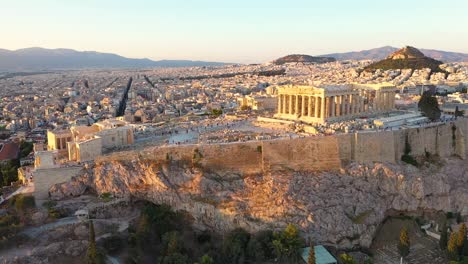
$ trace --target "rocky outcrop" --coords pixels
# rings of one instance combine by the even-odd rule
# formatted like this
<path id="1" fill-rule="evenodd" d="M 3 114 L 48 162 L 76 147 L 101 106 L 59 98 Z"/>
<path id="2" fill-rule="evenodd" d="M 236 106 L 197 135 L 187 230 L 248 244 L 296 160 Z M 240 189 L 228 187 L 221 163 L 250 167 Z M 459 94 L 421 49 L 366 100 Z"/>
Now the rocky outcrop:
<path id="1" fill-rule="evenodd" d="M 192 214 L 196 226 L 224 232 L 238 226 L 253 231 L 270 228 L 282 228 L 288 223 L 293 223 L 299 226 L 305 236 L 312 237 L 320 243 L 336 245 L 343 248 L 358 246 L 368 247 L 378 227 L 390 211 L 403 211 L 408 212 L 429 210 L 456 211 L 468 215 L 468 163 L 457 158 L 451 158 L 437 165 L 428 165 L 423 170 L 412 166 L 386 163 L 353 163 L 335 172 L 290 171 L 292 170 L 273 171 L 257 174 L 245 174 L 226 171 L 195 168 L 190 164 L 177 162 L 146 160 L 120 161 L 106 161 L 97 164 L 76 181 L 93 189 L 98 193 L 108 192 L 118 196 L 128 195 L 157 203 L 166 203 L 179 210 L 185 210 Z M 55 189 L 62 190 L 74 185 L 67 183 Z M 67 194 L 68 190 L 59 192 Z"/>
<path id="2" fill-rule="evenodd" d="M 431 73 L 432 72 L 448 73 L 439 66 L 443 64 L 442 62 L 426 56 L 416 48 L 409 46 L 408 46 L 396 51 L 391 54 L 385 59 L 375 62 L 369 65 L 364 68 L 365 71 L 385 70 L 408 69 L 417 70 L 426 69 L 430 69 Z"/>
<path id="3" fill-rule="evenodd" d="M 323 63 L 334 62 L 336 61 L 336 59 L 332 57 L 316 57 L 308 55 L 292 54 L 294 55 L 288 55 L 277 59 L 272 62 L 277 65 L 281 65 L 287 63 L 315 63 L 319 64 Z"/>

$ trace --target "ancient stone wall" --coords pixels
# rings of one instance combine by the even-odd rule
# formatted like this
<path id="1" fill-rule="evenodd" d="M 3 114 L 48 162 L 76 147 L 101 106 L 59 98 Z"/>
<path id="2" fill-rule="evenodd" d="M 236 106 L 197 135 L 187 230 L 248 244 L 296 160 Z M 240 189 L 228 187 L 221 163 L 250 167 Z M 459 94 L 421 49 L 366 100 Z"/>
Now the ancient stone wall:
<path id="1" fill-rule="evenodd" d="M 281 170 L 285 169 L 298 170 L 311 170 L 318 171 L 336 169 L 341 168 L 340 151 L 338 144 L 339 141 L 337 137 L 331 136 L 325 136 L 321 137 L 312 137 L 283 140 L 263 141 L 263 160 L 264 170 Z"/>
<path id="2" fill-rule="evenodd" d="M 435 126 L 407 129 L 395 131 L 364 132 L 331 136 L 320 136 L 301 138 L 219 144 L 153 147 L 138 151 L 120 152 L 98 158 L 96 162 L 114 160 L 134 160 L 139 159 L 185 161 L 194 163 L 208 169 L 220 172 L 245 173 L 245 174 L 258 173 L 270 170 L 309 170 L 318 171 L 339 169 L 344 163 L 352 161 L 361 162 L 399 162 L 405 150 L 405 143 L 408 142 L 411 148 L 410 155 L 417 156 L 425 155 L 426 153 L 437 154 L 442 157 L 457 156 L 465 159 L 467 154 L 465 149 L 468 143 L 468 119 L 461 119 L 454 122 Z"/>
<path id="3" fill-rule="evenodd" d="M 390 131 L 385 131 L 381 132 L 355 133 L 352 140 L 353 140 L 352 160 L 359 162 L 395 162 L 395 148 L 394 144 L 395 136 L 394 132 Z"/>
<path id="4" fill-rule="evenodd" d="M 50 187 L 55 184 L 62 183 L 69 181 L 72 177 L 80 174 L 82 167 L 60 167 L 58 168 L 38 169 L 33 172 L 34 188 L 34 192 L 33 194 L 36 200 L 39 201 L 48 199 L 48 192 Z"/>

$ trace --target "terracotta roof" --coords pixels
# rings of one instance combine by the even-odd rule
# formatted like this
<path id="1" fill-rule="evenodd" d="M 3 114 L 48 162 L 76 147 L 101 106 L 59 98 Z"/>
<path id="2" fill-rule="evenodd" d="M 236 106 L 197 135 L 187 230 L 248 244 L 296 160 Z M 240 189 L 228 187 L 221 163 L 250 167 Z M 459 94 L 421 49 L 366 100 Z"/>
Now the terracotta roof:
<path id="1" fill-rule="evenodd" d="M 11 160 L 15 159 L 19 157 L 19 153 L 20 149 L 19 148 L 19 144 L 11 142 L 10 143 L 6 143 L 0 144 L 0 160 Z"/>

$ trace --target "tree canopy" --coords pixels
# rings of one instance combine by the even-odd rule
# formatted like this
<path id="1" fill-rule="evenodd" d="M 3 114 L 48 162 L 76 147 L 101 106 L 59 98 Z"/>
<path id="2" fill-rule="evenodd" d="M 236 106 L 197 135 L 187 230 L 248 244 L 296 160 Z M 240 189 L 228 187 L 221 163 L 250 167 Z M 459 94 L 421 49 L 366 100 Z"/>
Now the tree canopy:
<path id="1" fill-rule="evenodd" d="M 400 236 L 399 240 L 398 247 L 397 246 L 400 256 L 403 258 L 409 255 L 410 249 L 410 241 L 407 229 L 404 226 L 400 232 Z"/>
<path id="2" fill-rule="evenodd" d="M 438 102 L 435 96 L 431 95 L 430 91 L 425 91 L 422 95 L 419 102 L 418 101 L 418 106 L 419 110 L 423 113 L 424 116 L 428 117 L 431 121 L 435 121 L 439 119 L 440 119 L 441 114 L 441 110 L 439 109 Z"/>

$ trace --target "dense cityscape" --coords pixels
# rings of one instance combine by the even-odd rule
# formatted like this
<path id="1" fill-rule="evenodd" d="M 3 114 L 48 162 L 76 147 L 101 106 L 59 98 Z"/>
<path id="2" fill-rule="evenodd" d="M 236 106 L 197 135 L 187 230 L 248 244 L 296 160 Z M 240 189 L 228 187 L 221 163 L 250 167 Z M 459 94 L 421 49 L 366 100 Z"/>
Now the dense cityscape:
<path id="1" fill-rule="evenodd" d="M 19 0 L 2 3 L 0 69 L 0 264 L 141 264 L 464 264 L 468 263 L 468 65 L 466 3 L 461 0 L 379 3 L 362 0 L 325 2 L 244 0 L 232 1 L 85 1 Z"/>

